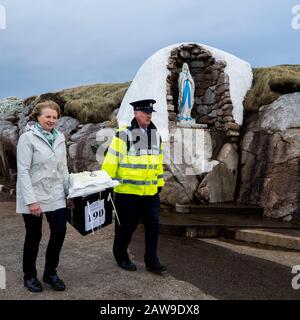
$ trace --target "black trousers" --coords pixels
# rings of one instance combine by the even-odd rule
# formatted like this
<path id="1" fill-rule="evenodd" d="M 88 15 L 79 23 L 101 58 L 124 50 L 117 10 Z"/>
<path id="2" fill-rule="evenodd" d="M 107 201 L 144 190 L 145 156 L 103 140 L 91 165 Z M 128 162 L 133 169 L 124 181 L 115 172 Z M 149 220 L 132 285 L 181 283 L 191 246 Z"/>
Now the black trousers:
<path id="1" fill-rule="evenodd" d="M 23 214 L 23 218 L 25 223 L 26 233 L 23 254 L 23 265 L 24 279 L 27 280 L 37 275 L 36 264 L 40 241 L 42 236 L 42 222 L 43 216 L 45 213 L 50 229 L 50 237 L 47 248 L 46 253 L 45 267 L 44 274 L 49 275 L 54 275 L 59 262 L 59 256 L 65 237 L 66 232 L 67 214 L 66 208 L 64 208 L 49 212 L 43 213 L 39 218 L 30 214 Z"/>
<path id="2" fill-rule="evenodd" d="M 141 196 L 116 193 L 116 207 L 120 222 L 120 226 L 116 218 L 115 223 L 115 235 L 113 249 L 114 256 L 117 263 L 119 263 L 124 260 L 129 260 L 128 252 L 127 251 L 133 234 L 137 227 L 140 220 L 142 219 L 145 229 L 145 251 L 144 260 L 146 265 L 150 265 L 159 261 L 156 253 L 157 249 L 159 225 L 160 201 L 159 194 L 151 196 Z"/>

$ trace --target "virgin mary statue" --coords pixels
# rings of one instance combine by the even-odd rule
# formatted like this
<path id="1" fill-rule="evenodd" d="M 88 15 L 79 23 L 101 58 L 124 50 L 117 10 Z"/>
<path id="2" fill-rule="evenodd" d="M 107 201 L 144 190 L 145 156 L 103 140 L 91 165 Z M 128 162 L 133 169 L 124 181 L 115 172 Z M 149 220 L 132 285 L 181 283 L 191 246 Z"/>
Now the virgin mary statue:
<path id="1" fill-rule="evenodd" d="M 178 109 L 177 120 L 181 122 L 182 123 L 186 123 L 192 122 L 191 113 L 192 108 L 194 103 L 194 96 L 195 86 L 194 81 L 190 73 L 188 64 L 184 63 L 182 67 L 182 70 L 179 75 L 178 84 L 179 93 L 178 102 Z"/>

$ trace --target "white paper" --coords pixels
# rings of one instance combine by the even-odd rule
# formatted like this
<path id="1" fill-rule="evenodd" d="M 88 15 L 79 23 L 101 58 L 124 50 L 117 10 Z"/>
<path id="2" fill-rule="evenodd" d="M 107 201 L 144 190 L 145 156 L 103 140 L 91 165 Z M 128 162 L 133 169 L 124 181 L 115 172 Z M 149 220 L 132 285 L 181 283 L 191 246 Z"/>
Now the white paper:
<path id="1" fill-rule="evenodd" d="M 85 206 L 85 231 L 89 231 L 93 228 L 95 228 L 99 227 L 105 223 L 106 215 L 104 204 L 104 199 L 102 200 L 98 200 L 89 204 L 90 209 L 90 213 L 88 207 L 89 206 Z"/>

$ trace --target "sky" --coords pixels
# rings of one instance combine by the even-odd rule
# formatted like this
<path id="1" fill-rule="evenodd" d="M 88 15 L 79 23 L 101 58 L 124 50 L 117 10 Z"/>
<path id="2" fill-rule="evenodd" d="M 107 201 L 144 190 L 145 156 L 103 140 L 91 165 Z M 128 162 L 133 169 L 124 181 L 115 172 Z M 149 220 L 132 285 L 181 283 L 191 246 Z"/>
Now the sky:
<path id="1" fill-rule="evenodd" d="M 262 67 L 283 64 L 300 64 L 300 29 L 293 28 L 292 21 L 300 21 L 300 9 L 298 17 L 296 5 L 300 5 L 300 0 L 214 0 L 105 0 L 0 0 L 0 99 L 11 96 L 22 98 L 47 92 L 51 92 L 86 84 L 131 81 L 140 67 L 152 55 L 160 49 L 175 43 L 192 42 L 205 44 L 233 54 L 247 61 L 254 67 Z M 5 11 L 5 29 L 1 29 L 1 18 L 3 24 L 3 11 Z"/>

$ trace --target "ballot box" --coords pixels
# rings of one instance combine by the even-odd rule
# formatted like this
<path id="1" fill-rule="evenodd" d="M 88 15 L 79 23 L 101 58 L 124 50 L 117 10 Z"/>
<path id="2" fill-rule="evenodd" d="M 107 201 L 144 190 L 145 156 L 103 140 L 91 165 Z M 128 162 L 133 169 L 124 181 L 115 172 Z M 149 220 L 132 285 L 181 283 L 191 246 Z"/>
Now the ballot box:
<path id="1" fill-rule="evenodd" d="M 88 234 L 93 233 L 98 230 L 112 223 L 112 200 L 111 200 L 113 188 L 108 188 L 106 190 L 88 195 L 89 196 L 81 196 L 73 198 L 74 209 L 68 208 L 68 221 L 80 234 L 84 236 Z"/>

